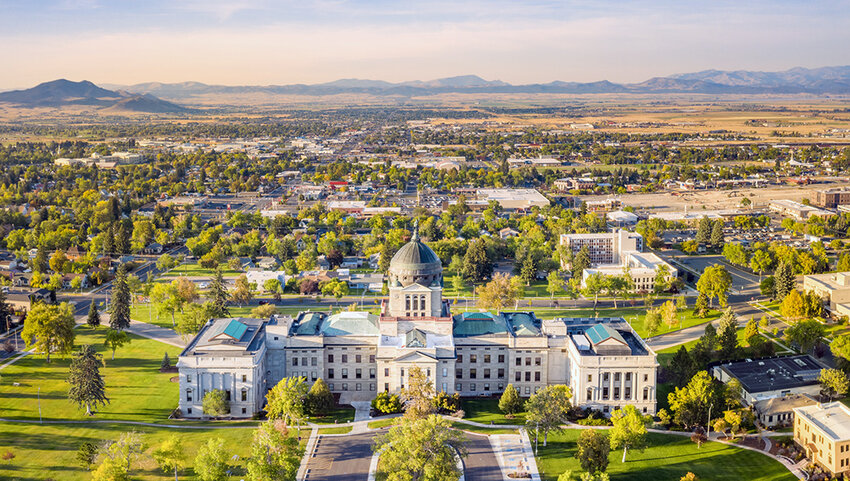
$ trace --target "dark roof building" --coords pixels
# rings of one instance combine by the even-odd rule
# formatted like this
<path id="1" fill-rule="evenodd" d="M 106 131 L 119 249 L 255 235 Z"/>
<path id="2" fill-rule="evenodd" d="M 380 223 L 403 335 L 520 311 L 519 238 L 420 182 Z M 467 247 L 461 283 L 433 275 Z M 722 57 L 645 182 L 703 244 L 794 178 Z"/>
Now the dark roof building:
<path id="1" fill-rule="evenodd" d="M 822 365 L 812 357 L 808 355 L 777 357 L 753 360 L 749 359 L 721 364 L 713 368 L 714 376 L 722 382 L 728 382 L 732 379 L 737 379 L 742 387 L 744 400 L 749 404 L 753 404 L 761 400 L 793 394 L 799 394 L 818 395 L 820 390 L 818 380 Z"/>

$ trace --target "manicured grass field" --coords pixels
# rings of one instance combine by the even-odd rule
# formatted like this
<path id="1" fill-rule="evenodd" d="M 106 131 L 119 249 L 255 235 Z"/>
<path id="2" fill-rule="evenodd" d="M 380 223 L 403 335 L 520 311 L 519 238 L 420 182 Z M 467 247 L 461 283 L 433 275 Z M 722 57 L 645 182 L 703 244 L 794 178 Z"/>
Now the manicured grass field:
<path id="1" fill-rule="evenodd" d="M 215 272 L 215 269 L 205 268 L 196 263 L 186 263 L 174 268 L 161 276 L 162 277 L 174 278 L 182 276 L 193 277 L 198 277 L 205 276 L 212 278 Z M 224 277 L 237 277 L 244 272 L 243 271 L 230 269 L 226 265 L 222 265 L 222 272 Z"/>
<path id="2" fill-rule="evenodd" d="M 508 434 L 516 434 L 518 433 L 517 429 L 509 428 L 497 428 L 473 426 L 465 423 L 452 421 L 450 423 L 453 428 L 476 433 L 489 435 Z"/>
<path id="3" fill-rule="evenodd" d="M 630 451 L 625 463 L 621 463 L 622 451 L 612 451 L 609 456 L 608 472 L 612 481 L 645 481 L 678 480 L 688 472 L 694 472 L 701 480 L 722 481 L 791 481 L 797 479 L 782 464 L 762 454 L 714 442 L 706 443 L 700 448 L 687 437 L 675 435 L 648 433 L 649 446 L 644 452 Z M 581 473 L 580 463 L 575 459 L 576 443 L 580 430 L 572 429 L 549 435 L 548 446 L 539 445 L 538 465 L 543 480 L 554 481 L 566 470 Z"/>
<path id="4" fill-rule="evenodd" d="M 350 406 L 337 406 L 324 416 L 312 416 L 308 418 L 309 422 L 320 424 L 335 424 L 353 421 L 355 412 L 354 408 Z"/>
<path id="5" fill-rule="evenodd" d="M 139 321 L 154 324 L 167 329 L 173 329 L 172 320 L 170 314 L 157 315 L 156 307 L 146 303 L 144 304 L 137 304 L 131 308 L 131 319 Z M 258 306 L 229 306 L 229 312 L 232 317 L 251 317 L 251 311 Z M 277 314 L 288 314 L 293 316 L 307 309 L 296 307 L 277 307 Z M 175 313 L 175 321 L 179 321 L 180 313 Z"/>
<path id="6" fill-rule="evenodd" d="M 44 356 L 27 356 L 0 371 L 2 378 L 0 385 L 0 418 L 39 420 L 39 397 L 43 420 L 124 420 L 154 422 L 163 422 L 177 405 L 178 383 L 169 381 L 177 373 L 160 373 L 159 368 L 163 356 L 167 351 L 174 365 L 177 359 L 180 349 L 149 339 L 131 335 L 131 343 L 117 349 L 115 361 L 111 360 L 111 352 L 103 345 L 106 331 L 103 327 L 93 331 L 86 327 L 77 328 L 76 346 L 91 344 L 102 354 L 106 365 L 101 368 L 110 404 L 98 408 L 94 418 L 86 417 L 84 409 L 80 409 L 67 399 L 68 385 L 66 381 L 71 357 L 52 355 L 50 364 L 46 363 Z"/>
<path id="7" fill-rule="evenodd" d="M 464 419 L 470 421 L 486 424 L 492 423 L 499 425 L 503 424 L 518 425 L 523 425 L 526 421 L 524 412 L 516 414 L 512 419 L 506 418 L 498 406 L 499 398 L 476 398 L 474 399 L 463 399 L 461 408 L 465 413 Z"/>
<path id="8" fill-rule="evenodd" d="M 317 433 L 321 435 L 334 434 L 347 434 L 351 432 L 353 428 L 352 426 L 341 426 L 340 427 L 336 427 L 320 428 Z"/>
<path id="9" fill-rule="evenodd" d="M 33 425 L 14 423 L 0 423 L 0 452 L 11 451 L 16 457 L 10 462 L 0 462 L 0 479 L 75 481 L 90 480 L 91 473 L 79 465 L 76 458 L 77 449 L 84 442 L 100 443 L 105 440 L 115 440 L 123 433 L 134 430 L 141 434 L 145 446 L 145 454 L 131 464 L 130 479 L 149 481 L 166 481 L 174 479 L 173 473 L 163 473 L 150 456 L 151 452 L 172 435 L 180 436 L 186 455 L 185 463 L 190 466 L 180 470 L 180 479 L 196 479 L 191 468 L 199 447 L 209 439 L 219 437 L 223 439 L 225 448 L 230 456 L 237 455 L 237 460 L 230 459 L 237 480 L 244 472 L 244 458 L 249 454 L 254 428 L 202 429 L 172 429 L 159 427 L 133 426 L 113 423 L 84 425 L 60 424 Z M 302 445 L 306 442 L 310 430 L 301 430 Z"/>
<path id="10" fill-rule="evenodd" d="M 370 429 L 377 429 L 394 425 L 398 420 L 398 418 L 388 418 L 390 419 L 385 419 L 373 421 L 367 423 L 367 427 Z"/>

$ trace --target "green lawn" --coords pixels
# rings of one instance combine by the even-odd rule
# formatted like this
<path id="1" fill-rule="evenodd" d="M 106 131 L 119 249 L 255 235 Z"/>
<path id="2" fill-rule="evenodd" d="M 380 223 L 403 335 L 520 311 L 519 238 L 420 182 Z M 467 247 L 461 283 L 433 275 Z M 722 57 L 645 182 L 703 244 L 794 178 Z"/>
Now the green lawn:
<path id="1" fill-rule="evenodd" d="M 390 418 L 388 419 L 384 419 L 375 421 L 371 421 L 366 424 L 369 429 L 378 429 L 394 425 L 397 422 L 398 418 Z"/>
<path id="2" fill-rule="evenodd" d="M 678 480 L 688 472 L 694 472 L 701 480 L 722 481 L 789 481 L 797 479 L 782 464 L 762 454 L 710 441 L 699 448 L 686 437 L 666 434 L 648 433 L 649 447 L 643 452 L 635 451 L 629 452 L 626 463 L 621 463 L 622 451 L 612 451 L 609 458 L 608 472 L 612 481 L 644 481 Z M 569 429 L 561 433 L 550 434 L 548 446 L 539 445 L 539 454 L 537 462 L 543 480 L 556 480 L 565 470 L 571 470 L 575 473 L 581 472 L 581 468 L 575 456 L 576 443 L 580 430 Z"/>
<path id="3" fill-rule="evenodd" d="M 131 319 L 152 324 L 169 329 L 173 329 L 172 320 L 170 314 L 158 315 L 156 307 L 146 303 L 142 304 L 137 304 L 131 307 Z M 258 306 L 228 306 L 231 317 L 251 317 L 251 311 Z M 300 312 L 307 309 L 298 307 L 277 307 L 277 314 L 286 314 L 295 316 Z M 175 313 L 175 321 L 179 320 L 179 313 Z"/>
<path id="4" fill-rule="evenodd" d="M 353 407 L 345 405 L 347 406 L 338 406 L 332 409 L 329 413 L 324 416 L 310 416 L 307 421 L 318 424 L 333 424 L 350 422 L 354 420 L 355 411 Z"/>
<path id="5" fill-rule="evenodd" d="M 205 268 L 196 263 L 185 263 L 167 272 L 160 277 L 174 278 L 182 276 L 192 277 L 197 276 L 203 276 L 212 278 L 215 272 L 215 269 Z M 237 277 L 245 272 L 239 270 L 235 270 L 231 269 L 225 265 L 222 265 L 222 272 L 224 277 Z"/>
<path id="6" fill-rule="evenodd" d="M 486 424 L 502 424 L 521 425 L 525 424 L 525 413 L 519 413 L 512 419 L 505 418 L 504 414 L 498 408 L 499 398 L 474 398 L 470 399 L 462 399 L 461 409 L 465 412 L 464 420 Z"/>
<path id="7" fill-rule="evenodd" d="M 103 355 L 106 365 L 100 370 L 103 375 L 110 404 L 99 408 L 94 419 L 164 422 L 172 410 L 177 407 L 178 383 L 169 381 L 177 373 L 160 373 L 159 369 L 162 357 L 167 351 L 174 364 L 180 352 L 179 348 L 148 339 L 132 335 L 132 342 L 117 350 L 115 361 L 110 360 L 111 354 L 103 345 L 106 329 L 102 327 L 94 331 L 84 327 L 76 330 L 76 345 L 91 344 Z M 0 416 L 8 418 L 39 420 L 39 395 L 43 420 L 74 420 L 91 419 L 67 399 L 68 385 L 66 381 L 71 357 L 61 357 L 53 355 L 50 364 L 46 363 L 44 356 L 28 356 L 0 371 L 2 378 L 0 386 Z"/>
<path id="8" fill-rule="evenodd" d="M 353 428 L 352 426 L 342 426 L 340 427 L 336 427 L 320 428 L 317 433 L 321 435 L 332 434 L 347 434 L 351 432 Z"/>
<path id="9" fill-rule="evenodd" d="M 150 481 L 166 481 L 174 479 L 173 473 L 163 473 L 149 455 L 166 439 L 172 435 L 179 435 L 184 447 L 187 467 L 180 471 L 181 479 L 195 479 L 192 466 L 199 447 L 209 439 L 219 437 L 223 439 L 225 448 L 230 456 L 238 455 L 238 461 L 230 460 L 230 464 L 235 466 L 234 475 L 243 475 L 243 459 L 249 454 L 253 428 L 217 429 L 174 429 L 116 424 L 66 425 L 34 425 L 6 423 L 0 425 L 0 452 L 10 451 L 16 456 L 12 462 L 0 462 L 0 479 L 21 480 L 52 479 L 56 481 L 75 481 L 90 480 L 91 473 L 78 465 L 75 454 L 82 442 L 100 443 L 105 440 L 116 440 L 122 433 L 134 430 L 140 433 L 146 448 L 144 455 L 131 465 L 130 479 Z M 304 445 L 309 435 L 309 430 L 305 430 L 300 433 Z"/>
<path id="10" fill-rule="evenodd" d="M 451 421 L 450 423 L 453 428 L 476 433 L 489 435 L 506 434 L 517 434 L 517 429 L 507 428 L 502 428 L 480 427 L 467 424 L 461 422 Z"/>

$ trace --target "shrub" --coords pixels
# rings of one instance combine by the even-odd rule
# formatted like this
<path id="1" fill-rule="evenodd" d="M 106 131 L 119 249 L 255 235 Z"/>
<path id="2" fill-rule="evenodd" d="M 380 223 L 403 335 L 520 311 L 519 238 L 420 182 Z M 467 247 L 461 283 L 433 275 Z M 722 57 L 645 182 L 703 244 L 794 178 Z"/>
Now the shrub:
<path id="1" fill-rule="evenodd" d="M 371 403 L 371 407 L 377 411 L 384 414 L 402 413 L 402 405 L 397 394 L 390 395 L 388 392 L 380 392 Z"/>

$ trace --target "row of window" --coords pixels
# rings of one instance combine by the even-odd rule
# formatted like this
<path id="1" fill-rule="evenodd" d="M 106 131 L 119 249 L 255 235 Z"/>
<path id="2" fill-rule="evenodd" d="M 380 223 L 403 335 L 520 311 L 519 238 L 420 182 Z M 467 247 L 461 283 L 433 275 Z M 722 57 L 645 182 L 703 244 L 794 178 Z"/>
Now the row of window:
<path id="1" fill-rule="evenodd" d="M 354 363 L 362 363 L 363 356 L 357 353 L 354 357 Z M 341 363 L 348 363 L 348 356 L 349 355 L 345 354 L 340 355 Z M 333 363 L 335 358 L 334 359 L 334 354 L 327 354 L 327 363 Z M 372 364 L 376 363 L 376 359 L 374 354 L 369 355 L 368 362 Z"/>
<path id="2" fill-rule="evenodd" d="M 610 373 L 606 372 L 602 372 L 602 383 L 609 382 L 611 378 Z M 613 378 L 614 382 L 621 382 L 621 372 L 615 372 Z M 631 382 L 632 378 L 632 372 L 626 372 L 624 378 L 625 382 Z M 587 382 L 592 384 L 593 375 L 588 373 L 587 378 Z M 643 378 L 643 382 L 649 382 L 649 374 L 644 374 Z"/>
<path id="3" fill-rule="evenodd" d="M 472 368 L 468 370 L 468 379 L 478 379 L 478 368 Z M 491 379 L 491 372 L 492 372 L 490 368 L 484 368 L 482 371 L 482 379 Z M 496 372 L 496 377 L 500 379 L 505 377 L 505 369 L 499 368 Z M 456 371 L 456 379 L 464 379 L 463 369 L 459 368 Z"/>
<path id="4" fill-rule="evenodd" d="M 191 374 L 187 374 L 186 377 L 186 382 L 188 383 L 192 383 L 192 380 L 193 378 Z M 247 375 L 243 374 L 242 376 L 241 374 L 241 382 L 247 382 Z"/>
<path id="5" fill-rule="evenodd" d="M 341 383 L 339 388 L 343 391 L 349 391 L 349 383 Z M 362 391 L 363 383 L 354 383 L 355 391 Z M 368 383 L 369 391 L 376 391 L 376 383 Z M 329 383 L 328 386 L 331 391 L 335 390 L 335 383 Z M 387 388 L 388 391 L 388 385 Z"/>
<path id="6" fill-rule="evenodd" d="M 621 387 L 613 387 L 613 397 L 610 397 L 611 392 L 608 386 L 602 387 L 602 393 L 601 400 L 607 400 L 611 399 L 620 401 Z M 622 391 L 623 396 L 622 400 L 632 400 L 632 393 L 631 386 L 625 386 Z M 586 401 L 593 401 L 593 396 L 594 388 L 588 386 L 586 393 Z M 645 387 L 643 390 L 643 400 L 645 401 L 649 400 L 649 388 Z"/>
<path id="7" fill-rule="evenodd" d="M 340 379 L 348 379 L 349 375 L 349 368 L 341 368 Z M 363 379 L 363 368 L 356 368 L 354 373 L 355 379 Z M 375 379 L 376 375 L 376 368 L 369 368 L 369 379 Z M 335 379 L 335 370 L 332 368 L 328 368 L 328 379 Z M 385 375 L 389 375 L 388 370 L 385 370 Z"/>
<path id="8" fill-rule="evenodd" d="M 193 402 L 193 388 L 188 388 L 185 392 L 187 402 Z M 247 388 L 240 391 L 241 395 L 241 402 L 247 402 L 248 398 L 247 399 L 248 392 Z M 225 395 L 226 401 L 231 401 L 231 390 L 225 390 Z M 202 399 L 209 392 L 206 390 L 204 390 L 203 395 L 200 399 Z"/>
<path id="9" fill-rule="evenodd" d="M 524 361 L 525 366 L 532 366 L 532 359 L 535 366 L 542 366 L 542 357 L 515 357 L 515 366 L 522 366 Z M 475 354 L 469 354 L 469 363 L 478 363 L 478 356 Z M 491 363 L 492 359 L 490 354 L 483 354 L 483 363 L 487 364 Z M 497 363 L 505 363 L 505 355 L 500 353 L 497 357 Z M 456 363 L 463 363 L 464 358 L 463 354 L 458 354 L 456 357 Z"/>
<path id="10" fill-rule="evenodd" d="M 467 392 L 477 392 L 478 388 L 478 383 L 470 383 L 467 385 L 468 389 Z M 482 386 L 484 392 L 491 392 L 491 383 L 483 383 Z M 456 383 L 455 389 L 459 392 L 463 392 L 463 383 Z M 505 386 L 504 383 L 497 383 L 497 392 L 503 391 Z M 524 389 L 524 394 L 529 396 L 532 392 L 531 387 L 527 386 Z M 534 387 L 534 394 L 541 388 L 539 387 Z"/>

